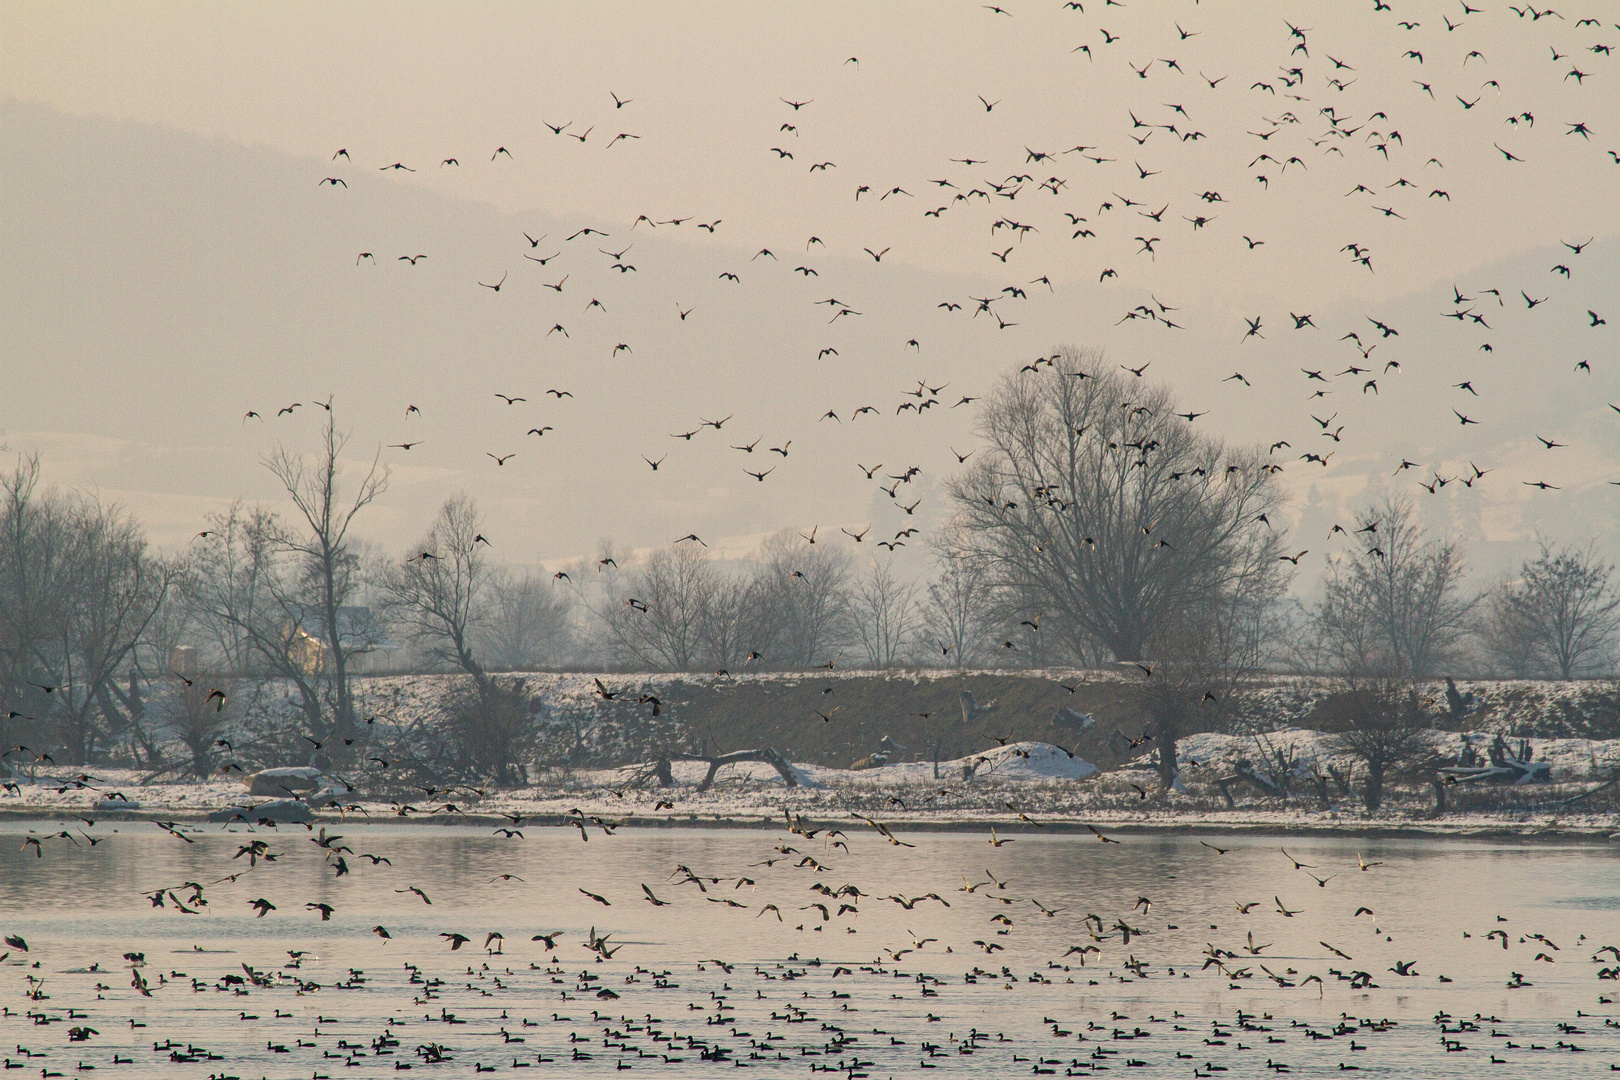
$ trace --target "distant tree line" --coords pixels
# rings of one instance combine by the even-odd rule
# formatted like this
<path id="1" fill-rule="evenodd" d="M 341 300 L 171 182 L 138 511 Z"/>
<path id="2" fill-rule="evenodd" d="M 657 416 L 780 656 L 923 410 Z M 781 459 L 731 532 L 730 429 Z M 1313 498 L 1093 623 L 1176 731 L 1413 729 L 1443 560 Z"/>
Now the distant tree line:
<path id="1" fill-rule="evenodd" d="M 555 572 L 517 571 L 494 560 L 475 501 L 453 496 L 410 547 L 390 552 L 358 540 L 355 526 L 390 480 L 377 456 L 352 477 L 343 472 L 346 438 L 331 411 L 313 453 L 276 448 L 263 462 L 285 492 L 284 512 L 238 502 L 214 514 L 183 552 L 153 551 L 134 517 L 88 493 L 46 486 L 37 457 L 21 457 L 0 486 L 0 742 L 68 765 L 114 759 L 207 771 L 224 734 L 246 732 L 287 756 L 363 744 L 373 718 L 359 715 L 352 688 L 356 670 L 462 671 L 470 684 L 453 737 L 435 745 L 449 761 L 510 779 L 529 731 L 522 673 L 567 668 L 693 672 L 858 668 L 1115 667 L 1138 679 L 1137 704 L 1166 788 L 1177 782 L 1176 741 L 1188 732 L 1241 723 L 1247 681 L 1266 668 L 1338 675 L 1366 725 L 1422 712 L 1406 699 L 1412 685 L 1461 666 L 1529 679 L 1613 675 L 1620 628 L 1620 589 L 1593 542 L 1540 549 L 1506 578 L 1470 592 L 1462 542 L 1426 534 L 1410 501 L 1385 497 L 1359 511 L 1312 602 L 1287 599 L 1295 568 L 1273 454 L 1201 435 L 1169 390 L 1117 372 L 1097 354 L 1066 349 L 1002 378 L 983 402 L 975 461 L 948 483 L 949 519 L 930 541 L 934 570 L 927 579 L 906 577 L 896 560 L 790 530 L 767 537 L 747 559 L 721 559 L 695 539 L 632 556 L 604 543 L 598 554 Z"/>

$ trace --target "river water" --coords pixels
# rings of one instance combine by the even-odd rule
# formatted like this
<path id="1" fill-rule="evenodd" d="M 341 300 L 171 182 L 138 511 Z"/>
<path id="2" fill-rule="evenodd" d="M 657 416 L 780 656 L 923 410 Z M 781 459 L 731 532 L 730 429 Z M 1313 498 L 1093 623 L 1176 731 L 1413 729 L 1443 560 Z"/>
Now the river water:
<path id="1" fill-rule="evenodd" d="M 711 1077 L 744 1066 L 759 1075 L 948 1076 L 1082 1075 L 1127 1069 L 1144 1076 L 1301 1074 L 1583 1076 L 1620 1064 L 1619 954 L 1596 951 L 1620 940 L 1620 853 L 1604 844 L 1140 835 L 1018 833 L 998 848 L 986 833 L 896 832 L 897 845 L 855 819 L 808 837 L 780 828 L 579 830 L 530 826 L 509 837 L 486 828 L 326 825 L 325 838 L 302 827 L 182 826 L 183 839 L 149 823 L 61 821 L 0 826 L 0 933 L 27 943 L 0 947 L 0 1056 L 15 1075 L 288 1078 L 515 1072 Z"/>

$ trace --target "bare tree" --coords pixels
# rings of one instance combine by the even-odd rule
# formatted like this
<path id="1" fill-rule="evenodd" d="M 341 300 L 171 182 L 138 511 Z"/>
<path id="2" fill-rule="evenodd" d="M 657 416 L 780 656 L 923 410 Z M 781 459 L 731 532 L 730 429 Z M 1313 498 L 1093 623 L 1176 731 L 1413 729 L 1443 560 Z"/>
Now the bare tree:
<path id="1" fill-rule="evenodd" d="M 984 566 L 947 546 L 941 549 L 939 576 L 927 588 L 927 597 L 921 604 L 920 619 L 929 655 L 937 648 L 939 655 L 933 659 L 942 666 L 957 669 L 977 666 L 984 662 L 989 650 L 987 613 L 991 603 L 991 590 Z"/>
<path id="2" fill-rule="evenodd" d="M 37 456 L 20 457 L 14 470 L 3 478 L 0 509 L 0 660 L 4 665 L 0 685 L 7 703 L 27 704 L 22 710 L 13 705 L 5 711 L 22 714 L 16 717 L 0 716 L 0 741 L 8 747 L 18 744 L 23 724 L 36 733 L 44 729 L 38 715 L 48 703 L 30 683 L 43 684 L 73 589 L 74 530 L 69 506 L 40 487 L 40 464 Z"/>
<path id="3" fill-rule="evenodd" d="M 1329 719 L 1345 726 L 1333 739 L 1334 748 L 1361 760 L 1365 774 L 1362 786 L 1362 799 L 1369 812 L 1380 809 L 1386 779 L 1399 770 L 1412 765 L 1416 756 L 1429 747 L 1428 731 L 1433 725 L 1422 690 L 1414 678 L 1406 675 L 1352 673 L 1344 678 L 1341 689 L 1324 700 L 1321 707 Z"/>
<path id="4" fill-rule="evenodd" d="M 56 670 L 53 675 L 66 752 L 74 763 L 88 762 L 101 744 L 123 732 L 131 717 L 119 707 L 116 679 L 131 659 L 178 573 L 173 565 L 151 554 L 138 524 L 118 509 L 86 498 L 77 508 L 72 578 L 75 586 L 55 641 Z"/>
<path id="5" fill-rule="evenodd" d="M 172 559 L 173 576 L 163 602 L 149 623 L 145 635 L 131 656 L 131 670 L 138 673 L 143 680 L 153 682 L 172 677 L 174 650 L 179 646 L 195 644 L 199 629 L 191 602 L 194 591 L 189 560 L 182 556 Z"/>
<path id="6" fill-rule="evenodd" d="M 583 613 L 579 626 L 579 644 L 582 656 L 592 665 L 603 669 L 621 665 L 644 666 L 618 637 L 615 625 L 627 598 L 626 583 L 627 571 L 619 565 L 621 559 L 628 561 L 628 554 L 616 549 L 612 539 L 600 538 L 594 557 L 580 556 L 552 577 L 552 585 L 559 589 L 566 589 Z"/>
<path id="7" fill-rule="evenodd" d="M 1513 679 L 1529 679 L 1542 676 L 1547 672 L 1539 646 L 1531 627 L 1518 617 L 1511 604 L 1507 603 L 1509 583 L 1503 582 L 1488 591 L 1482 602 L 1483 609 L 1475 627 L 1483 650 L 1490 663 L 1492 674 Z"/>
<path id="8" fill-rule="evenodd" d="M 805 543 L 790 529 L 768 536 L 758 552 L 759 565 L 754 578 L 762 639 L 756 648 L 764 654 L 766 666 L 788 669 L 803 669 L 833 661 L 849 637 L 849 599 L 854 557 L 845 549 Z"/>
<path id="9" fill-rule="evenodd" d="M 497 569 L 489 579 L 483 617 L 478 626 L 475 639 L 492 668 L 508 670 L 531 670 L 547 664 L 555 666 L 571 647 L 573 595 L 541 577 Z"/>
<path id="10" fill-rule="evenodd" d="M 1236 722 L 1244 713 L 1250 678 L 1262 652 L 1267 625 L 1266 614 L 1279 597 L 1284 584 L 1267 566 L 1249 565 L 1229 587 L 1161 619 L 1147 645 L 1153 662 L 1141 666 L 1143 677 L 1134 694 L 1152 740 L 1162 790 L 1167 792 L 1179 777 L 1178 743 L 1185 736 Z"/>
<path id="11" fill-rule="evenodd" d="M 1323 595 L 1311 618 L 1317 642 L 1326 660 L 1340 670 L 1421 676 L 1430 675 L 1448 658 L 1469 627 L 1470 615 L 1478 599 L 1459 596 L 1465 563 L 1459 544 L 1449 540 L 1429 540 L 1415 518 L 1409 501 L 1390 498 L 1360 512 L 1355 537 L 1366 545 L 1329 564 Z"/>
<path id="12" fill-rule="evenodd" d="M 706 550 L 695 545 L 658 548 L 641 564 L 626 574 L 625 594 L 616 605 L 611 597 L 605 602 L 601 614 L 617 651 L 639 664 L 660 670 L 695 671 L 705 658 L 703 624 L 720 578 Z"/>
<path id="13" fill-rule="evenodd" d="M 189 769 L 197 778 L 209 778 L 213 772 L 211 755 L 218 739 L 238 722 L 241 712 L 236 679 L 210 679 L 207 683 L 173 680 L 159 693 L 156 711 L 166 720 L 170 734 L 180 740 L 189 755 Z M 214 696 L 216 690 L 224 694 L 223 699 Z"/>
<path id="14" fill-rule="evenodd" d="M 486 780 L 505 786 L 520 784 L 527 779 L 522 759 L 534 749 L 539 723 L 529 710 L 524 678 L 518 677 L 503 681 L 491 680 L 487 689 L 465 688 L 466 692 L 452 697 L 442 728 L 450 766 L 459 774 L 470 779 Z"/>
<path id="15" fill-rule="evenodd" d="M 706 665 L 718 669 L 731 669 L 743 665 L 760 640 L 759 586 L 754 580 L 735 576 L 720 576 L 711 587 L 702 608 L 699 636 Z"/>
<path id="16" fill-rule="evenodd" d="M 327 722 L 327 666 L 310 662 L 308 642 L 299 622 L 307 607 L 301 588 L 304 579 L 283 541 L 281 523 L 268 509 L 234 503 L 226 510 L 210 516 L 204 540 L 194 546 L 191 556 L 190 601 L 199 630 L 210 648 L 204 664 L 241 676 L 277 677 L 295 688 L 307 729 L 319 732 L 333 726 Z"/>
<path id="17" fill-rule="evenodd" d="M 1614 567 L 1597 555 L 1595 540 L 1554 550 L 1542 539 L 1538 558 L 1524 563 L 1516 580 L 1503 582 L 1491 591 L 1485 631 L 1487 646 L 1502 661 L 1516 667 L 1549 672 L 1563 679 L 1602 671 L 1613 665 L 1615 637 L 1620 630 L 1620 593 L 1610 583 Z"/>
<path id="18" fill-rule="evenodd" d="M 1270 519 L 1281 501 L 1272 468 L 1257 450 L 1234 451 L 1191 428 L 1168 389 L 1125 378 L 1097 353 L 1062 349 L 1042 372 L 1006 375 L 989 395 L 978 424 L 986 446 L 975 463 L 949 485 L 968 555 L 981 563 L 998 589 L 1014 589 L 1046 612 L 1043 631 L 1068 638 L 1075 655 L 1085 655 L 1098 640 L 1119 660 L 1138 660 L 1166 616 L 1229 590 L 1250 567 L 1276 568 L 1281 536 Z"/>
<path id="19" fill-rule="evenodd" d="M 488 696 L 491 686 L 489 677 L 473 653 L 473 641 L 485 614 L 482 604 L 490 576 L 485 554 L 479 513 L 473 500 L 464 494 L 447 499 L 426 535 L 412 548 L 403 562 L 384 566 L 377 575 L 385 610 L 411 637 L 433 662 L 455 665 L 472 677 L 479 693 Z"/>
<path id="20" fill-rule="evenodd" d="M 562 575 L 593 619 L 591 623 L 610 662 L 666 670 L 696 670 L 744 666 L 795 668 L 825 662 L 847 640 L 849 583 L 853 559 L 847 551 L 801 543 L 790 530 L 767 538 L 755 555 L 752 569 L 726 567 L 698 545 L 670 546 L 622 569 L 605 540 L 596 560 L 579 560 Z"/>
<path id="21" fill-rule="evenodd" d="M 41 489 L 38 458 L 23 458 L 0 485 L 0 656 L 9 720 L 24 719 L 68 761 L 81 765 L 108 748 L 137 724 L 142 706 L 134 682 L 132 660 L 178 573 L 177 566 L 151 553 L 138 523 L 120 509 L 84 495 Z M 130 692 L 124 692 L 117 683 L 125 674 L 131 675 Z M 143 732 L 136 739 L 151 747 Z"/>
<path id="22" fill-rule="evenodd" d="M 855 638 L 865 653 L 868 666 L 887 670 L 902 662 L 909 647 L 918 617 L 917 582 L 900 580 L 893 572 L 892 561 L 874 561 L 869 573 L 855 584 L 851 599 L 851 622 Z"/>
<path id="23" fill-rule="evenodd" d="M 388 468 L 380 464 L 380 449 L 350 497 L 340 494 L 341 455 L 350 436 L 337 431 L 335 413 L 327 406 L 322 450 L 312 462 L 280 445 L 263 462 L 283 486 L 304 526 L 300 531 L 283 530 L 280 543 L 302 559 L 307 593 L 313 601 L 304 631 L 318 637 L 332 674 L 334 735 L 351 738 L 355 729 L 354 705 L 348 678 L 352 654 L 369 650 L 370 643 L 354 640 L 350 618 L 340 610 L 348 606 L 360 586 L 360 557 L 348 534 L 355 516 L 387 488 Z"/>

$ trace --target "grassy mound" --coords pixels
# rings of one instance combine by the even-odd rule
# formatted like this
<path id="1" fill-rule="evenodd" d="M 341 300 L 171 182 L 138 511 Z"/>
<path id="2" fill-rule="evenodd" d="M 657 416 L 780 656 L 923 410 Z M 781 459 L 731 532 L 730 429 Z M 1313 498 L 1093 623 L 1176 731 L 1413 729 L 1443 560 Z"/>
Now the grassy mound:
<path id="1" fill-rule="evenodd" d="M 964 757 L 998 746 L 998 740 L 1053 742 L 1106 769 L 1119 762 L 1108 740 L 1116 725 L 1133 736 L 1138 733 L 1124 683 L 1104 675 L 1062 682 L 1042 674 L 829 674 L 824 677 L 807 675 L 738 680 L 679 681 L 665 687 L 665 701 L 684 726 L 694 747 L 713 753 L 749 747 L 773 746 L 795 761 L 843 769 L 881 749 L 884 736 L 901 748 L 890 761 L 932 761 Z M 961 696 L 965 690 L 979 707 L 994 706 L 965 720 Z M 1076 718 L 1061 711 L 1092 716 L 1096 723 L 1084 731 Z"/>

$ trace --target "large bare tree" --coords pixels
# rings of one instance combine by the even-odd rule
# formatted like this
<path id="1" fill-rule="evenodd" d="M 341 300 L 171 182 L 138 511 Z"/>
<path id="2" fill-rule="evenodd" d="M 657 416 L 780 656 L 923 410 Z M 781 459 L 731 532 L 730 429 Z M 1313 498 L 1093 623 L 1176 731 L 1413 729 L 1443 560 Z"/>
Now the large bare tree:
<path id="1" fill-rule="evenodd" d="M 750 565 L 731 568 L 719 563 L 706 548 L 690 542 L 656 550 L 622 571 L 604 555 L 594 571 L 581 564 L 569 570 L 576 591 L 593 612 L 613 661 L 663 670 L 691 671 L 716 668 L 804 668 L 834 660 L 849 635 L 849 586 L 854 559 L 843 550 L 801 542 L 789 531 L 765 539 Z"/>
<path id="2" fill-rule="evenodd" d="M 707 664 L 704 623 L 721 582 L 719 573 L 705 549 L 694 543 L 655 549 L 644 562 L 626 571 L 622 597 L 607 596 L 600 613 L 618 655 L 640 665 L 660 670 L 691 671 Z"/>
<path id="3" fill-rule="evenodd" d="M 1178 742 L 1187 735 L 1227 727 L 1242 718 L 1252 694 L 1252 675 L 1259 665 L 1269 625 L 1267 617 L 1287 583 L 1267 566 L 1249 565 L 1229 588 L 1211 593 L 1167 615 L 1157 625 L 1148 645 L 1153 662 L 1138 666 L 1142 677 L 1133 694 L 1152 738 L 1162 790 L 1167 792 L 1179 778 Z"/>
<path id="4" fill-rule="evenodd" d="M 0 508 L 0 663 L 4 664 L 0 685 L 8 706 L 5 713 L 21 713 L 20 717 L 0 716 L 0 739 L 9 747 L 17 744 L 20 730 L 42 731 L 44 722 L 36 719 L 41 707 L 48 704 L 29 683 L 42 683 L 73 589 L 74 530 L 69 506 L 40 487 L 40 464 L 37 456 L 19 458 L 15 469 L 4 477 Z"/>
<path id="5" fill-rule="evenodd" d="M 238 676 L 282 679 L 295 690 L 306 728 L 315 733 L 333 728 L 328 712 L 330 667 L 311 663 L 299 623 L 308 606 L 303 589 L 305 578 L 282 542 L 282 523 L 269 509 L 236 503 L 208 518 L 207 536 L 193 547 L 188 581 L 190 606 L 205 648 L 205 668 Z"/>
<path id="6" fill-rule="evenodd" d="M 753 578 L 735 575 L 718 575 L 703 606 L 699 636 L 707 667 L 729 670 L 743 666 L 761 639 L 761 611 L 758 603 L 759 585 Z"/>
<path id="7" fill-rule="evenodd" d="M 139 525 L 121 510 L 85 498 L 77 508 L 73 597 L 59 626 L 56 654 L 60 661 L 55 677 L 62 685 L 57 695 L 63 720 L 63 741 L 72 761 L 84 763 L 136 718 L 125 710 L 135 702 L 119 693 L 116 684 L 165 599 L 178 573 L 175 565 L 150 553 Z"/>
<path id="8" fill-rule="evenodd" d="M 1074 655 L 1085 655 L 1099 642 L 1118 660 L 1140 660 L 1166 617 L 1280 570 L 1279 492 L 1272 465 L 1256 450 L 1230 450 L 1218 440 L 1199 434 L 1167 388 L 1124 375 L 1098 353 L 1065 348 L 1043 366 L 1004 377 L 989 394 L 979 417 L 979 433 L 986 444 L 974 464 L 950 483 L 964 553 L 984 567 L 997 588 L 1013 590 L 1045 612 L 1042 632 L 1067 638 Z"/>
<path id="9" fill-rule="evenodd" d="M 759 622 L 759 643 L 754 647 L 764 654 L 766 666 L 787 669 L 803 669 L 834 662 L 850 636 L 850 595 L 854 561 L 848 549 L 804 542 L 793 530 L 785 530 L 765 538 L 757 554 L 758 564 L 753 577 Z"/>

